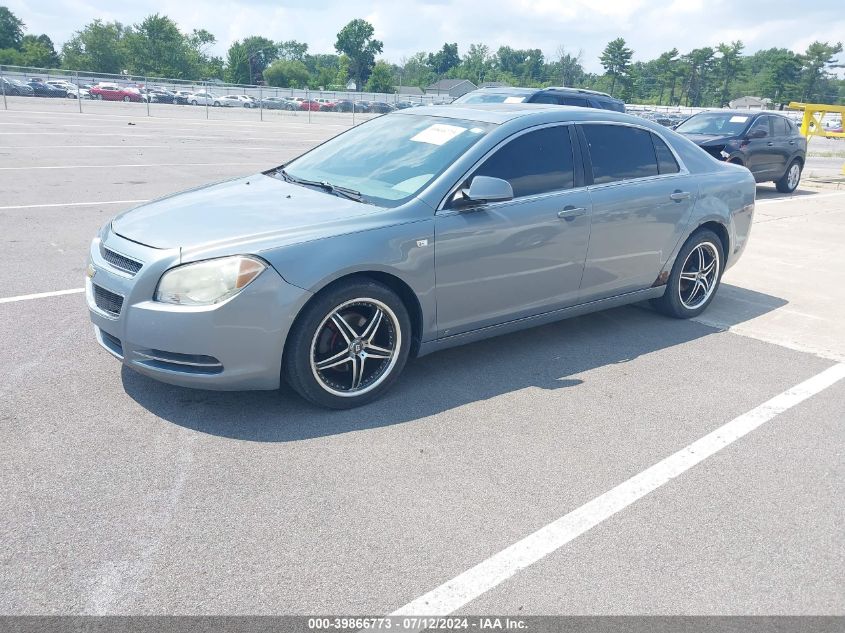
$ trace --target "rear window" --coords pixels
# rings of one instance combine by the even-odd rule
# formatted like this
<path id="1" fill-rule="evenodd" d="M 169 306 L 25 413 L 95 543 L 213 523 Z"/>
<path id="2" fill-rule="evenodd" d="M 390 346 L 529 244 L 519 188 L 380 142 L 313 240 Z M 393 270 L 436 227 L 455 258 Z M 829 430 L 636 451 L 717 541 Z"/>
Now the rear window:
<path id="1" fill-rule="evenodd" d="M 547 104 L 562 105 L 582 107 L 590 107 L 586 98 L 582 97 L 547 93 L 541 93 L 536 95 L 530 100 L 532 103 Z"/>
<path id="2" fill-rule="evenodd" d="M 593 184 L 603 184 L 658 175 L 658 165 L 651 133 L 641 129 L 627 126 L 604 124 L 600 125 L 590 124 L 582 126 L 587 142 L 592 166 Z"/>

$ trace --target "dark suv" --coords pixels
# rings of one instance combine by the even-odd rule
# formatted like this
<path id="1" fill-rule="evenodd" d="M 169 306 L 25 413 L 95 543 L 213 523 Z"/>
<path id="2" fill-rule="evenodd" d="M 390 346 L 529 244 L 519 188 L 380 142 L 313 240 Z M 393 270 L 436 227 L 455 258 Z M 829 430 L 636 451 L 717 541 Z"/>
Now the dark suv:
<path id="1" fill-rule="evenodd" d="M 784 116 L 767 112 L 731 111 L 720 110 L 695 114 L 674 128 L 678 133 L 683 134 L 717 159 L 746 166 L 758 182 L 775 181 L 778 191 L 789 194 L 797 188 L 806 158 L 807 142 L 793 122 Z"/>
<path id="2" fill-rule="evenodd" d="M 625 112 L 625 104 L 620 100 L 616 99 L 605 93 L 584 89 L 560 87 L 552 87 L 539 89 L 533 88 L 522 88 L 496 87 L 494 88 L 482 88 L 468 93 L 456 99 L 453 103 L 457 104 L 466 103 L 535 103 L 589 107 L 621 112 Z"/>

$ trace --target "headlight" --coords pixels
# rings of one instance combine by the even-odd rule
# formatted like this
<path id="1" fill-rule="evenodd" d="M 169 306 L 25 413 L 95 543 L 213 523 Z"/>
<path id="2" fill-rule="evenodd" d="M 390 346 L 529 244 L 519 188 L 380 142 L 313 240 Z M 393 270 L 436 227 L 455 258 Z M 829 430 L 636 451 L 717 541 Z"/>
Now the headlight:
<path id="1" fill-rule="evenodd" d="M 267 267 L 263 262 L 255 258 L 244 256 L 233 256 L 184 265 L 171 269 L 161 277 L 154 297 L 156 301 L 182 305 L 210 305 L 226 300 L 239 292 L 256 278 Z"/>

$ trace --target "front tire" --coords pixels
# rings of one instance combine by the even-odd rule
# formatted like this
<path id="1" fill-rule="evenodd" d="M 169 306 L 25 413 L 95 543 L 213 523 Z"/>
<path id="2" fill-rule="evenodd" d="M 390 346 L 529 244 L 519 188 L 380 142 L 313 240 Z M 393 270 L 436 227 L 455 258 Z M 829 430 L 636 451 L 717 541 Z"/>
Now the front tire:
<path id="1" fill-rule="evenodd" d="M 801 162 L 797 159 L 792 161 L 783 176 L 776 183 L 776 190 L 782 193 L 791 193 L 795 191 L 800 181 L 802 170 Z"/>
<path id="2" fill-rule="evenodd" d="M 664 295 L 650 302 L 659 311 L 668 316 L 681 319 L 688 319 L 699 315 L 707 308 L 717 292 L 723 271 L 725 259 L 721 241 L 715 233 L 707 229 L 701 229 L 693 234 L 682 247 L 678 254 L 669 277 Z"/>
<path id="3" fill-rule="evenodd" d="M 385 392 L 399 376 L 407 360 L 412 336 L 409 314 L 402 300 L 387 286 L 369 279 L 359 279 L 336 284 L 322 291 L 305 307 L 289 333 L 283 361 L 283 375 L 292 388 L 312 403 L 332 409 L 348 409 L 371 402 Z"/>

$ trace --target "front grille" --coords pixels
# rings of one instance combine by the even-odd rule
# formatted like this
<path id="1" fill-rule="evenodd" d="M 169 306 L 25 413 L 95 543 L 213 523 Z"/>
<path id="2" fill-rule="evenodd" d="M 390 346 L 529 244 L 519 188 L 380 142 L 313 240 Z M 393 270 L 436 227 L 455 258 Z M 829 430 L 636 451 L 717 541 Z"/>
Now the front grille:
<path id="1" fill-rule="evenodd" d="M 101 254 L 104 260 L 114 267 L 133 276 L 143 267 L 142 263 L 111 250 L 106 247 L 101 245 Z"/>
<path id="2" fill-rule="evenodd" d="M 119 316 L 122 307 L 123 297 L 105 289 L 95 284 L 92 284 L 95 304 L 102 311 L 115 316 Z"/>

